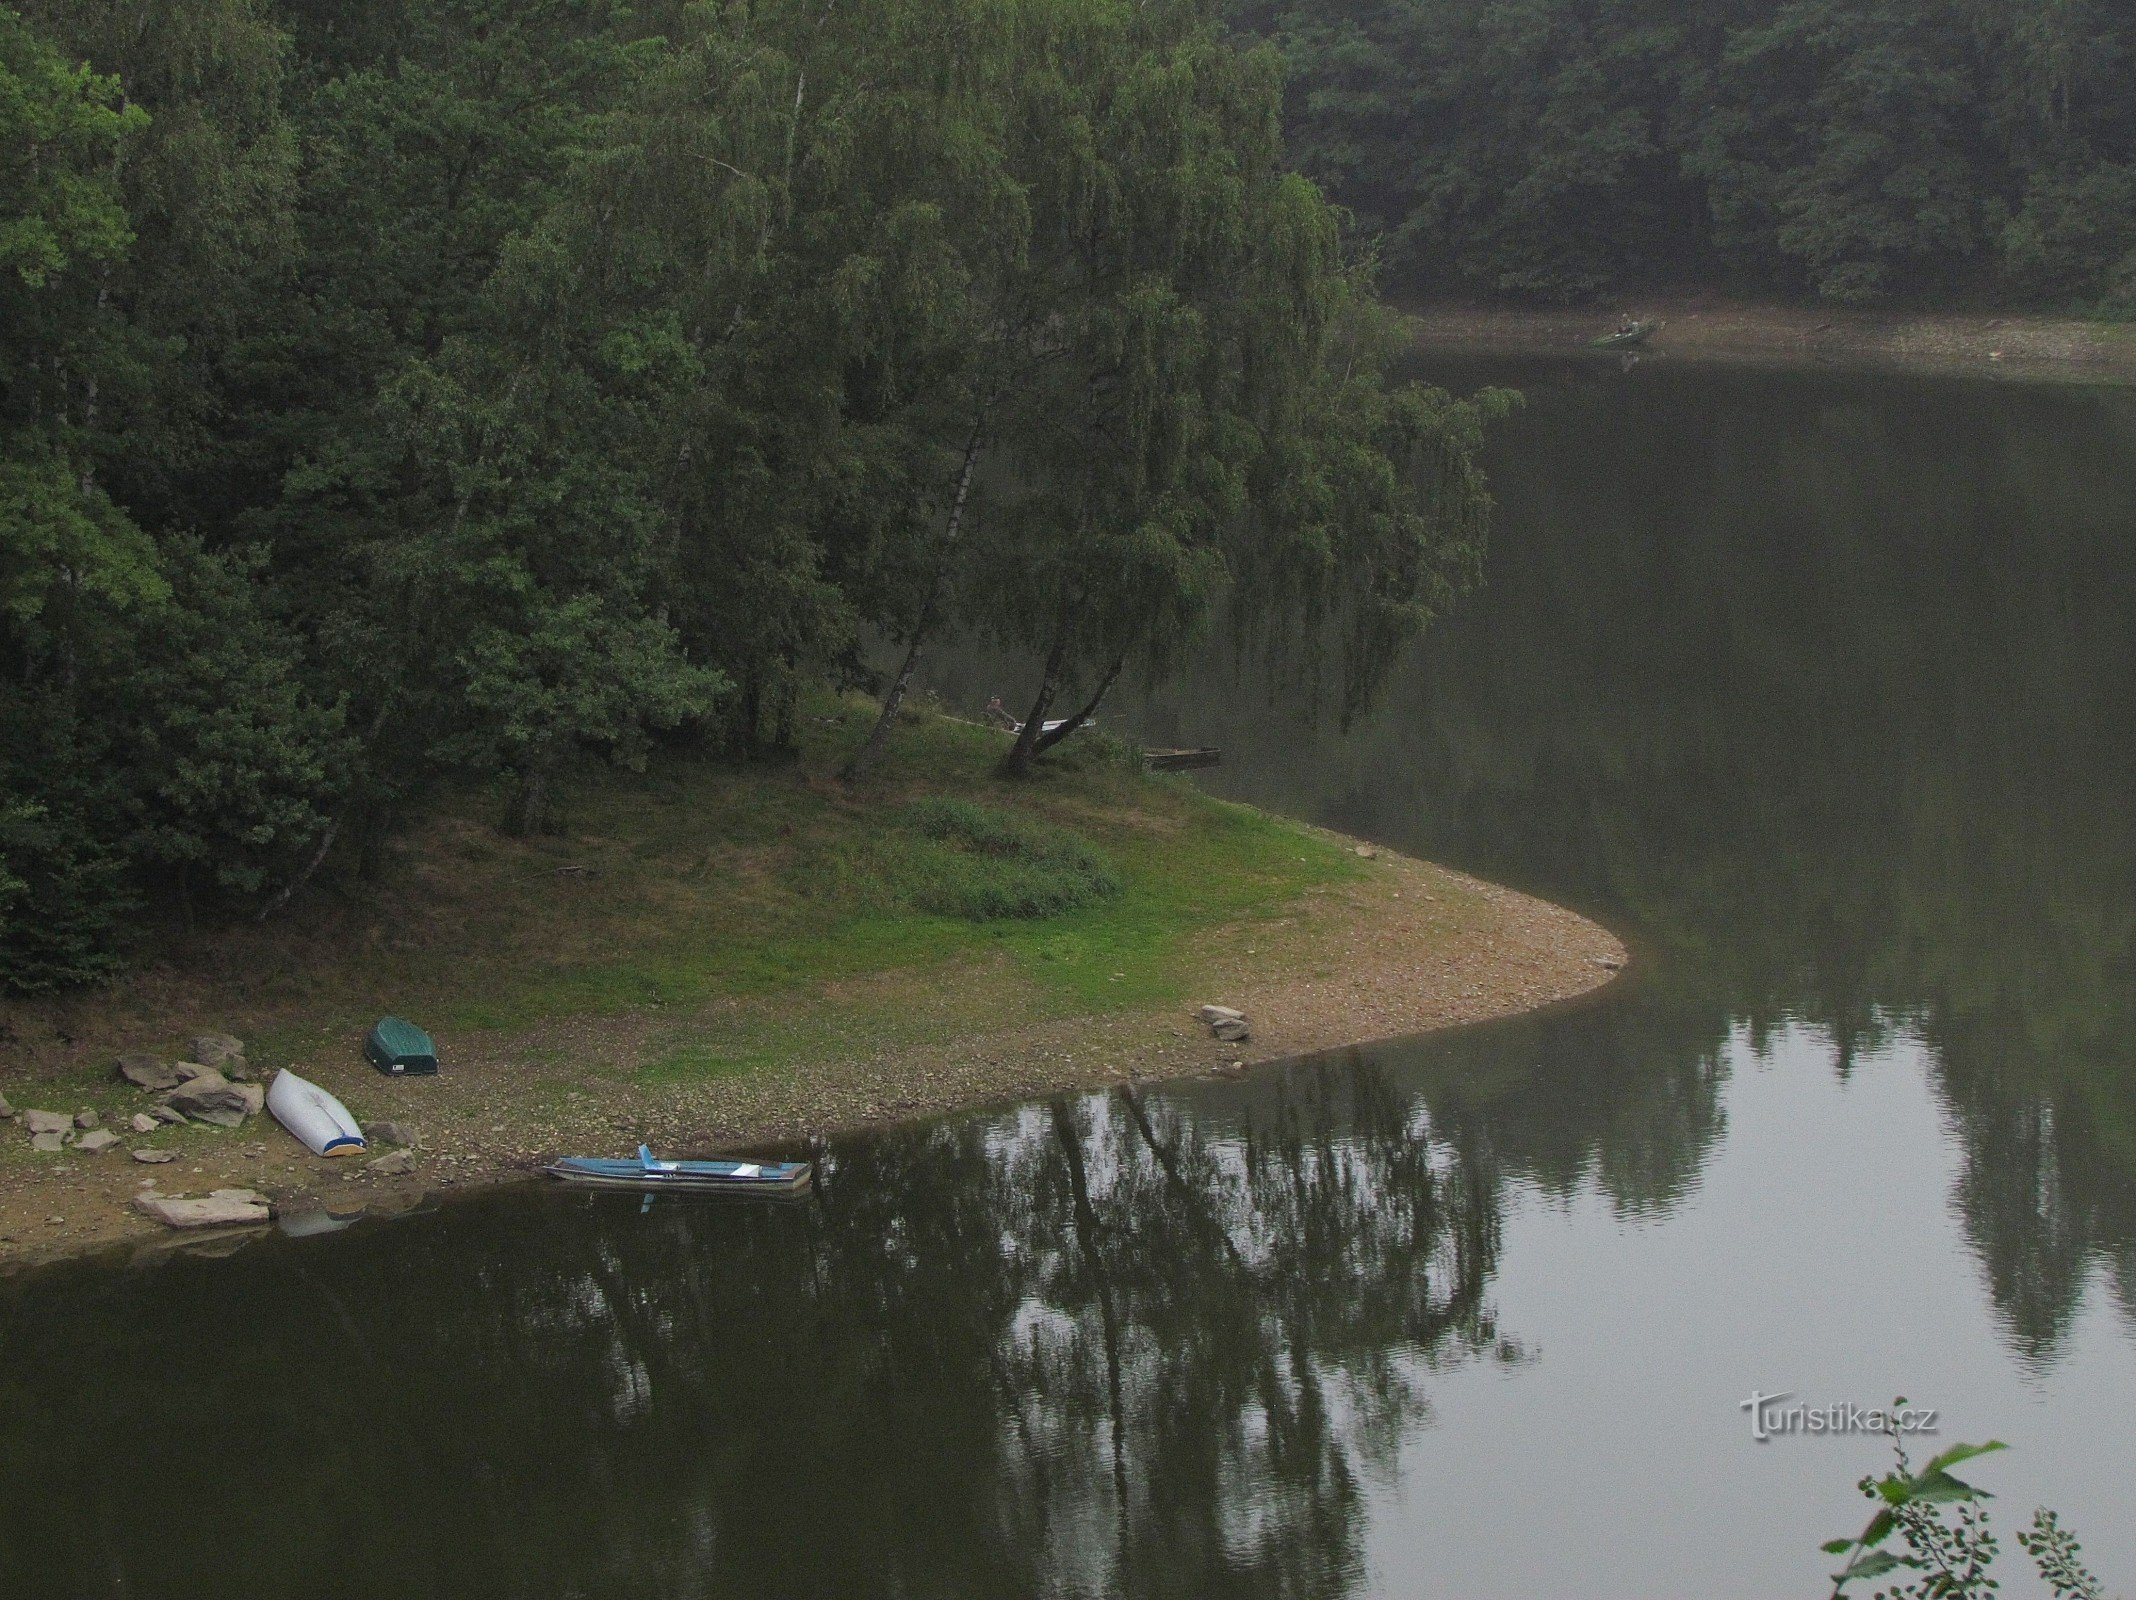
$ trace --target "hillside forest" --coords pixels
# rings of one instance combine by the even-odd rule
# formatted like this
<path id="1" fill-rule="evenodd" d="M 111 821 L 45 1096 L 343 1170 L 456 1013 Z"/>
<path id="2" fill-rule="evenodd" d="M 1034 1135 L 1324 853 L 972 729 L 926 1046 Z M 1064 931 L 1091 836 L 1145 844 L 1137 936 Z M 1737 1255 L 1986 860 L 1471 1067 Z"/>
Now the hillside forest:
<path id="1" fill-rule="evenodd" d="M 1338 211 L 1284 154 L 1282 59 L 1192 0 L 750 0 L 32 0 L 0 18 L 0 991 L 40 992 L 97 978 L 191 919 L 275 916 L 297 897 L 366 871 L 441 785 L 475 796 L 507 830 L 550 827 L 560 788 L 584 762 L 639 766 L 660 748 L 747 760 L 791 744 L 803 697 L 827 686 L 878 693 L 888 723 L 917 653 L 951 628 L 1027 653 L 1039 688 L 1007 766 L 1025 771 L 1047 754 L 1039 731 L 1218 624 L 1280 649 L 1354 708 L 1401 645 L 1476 574 L 1488 505 L 1474 455 L 1503 394 L 1460 399 L 1389 375 L 1401 342 Z M 871 674 L 865 645 L 905 662 Z"/>

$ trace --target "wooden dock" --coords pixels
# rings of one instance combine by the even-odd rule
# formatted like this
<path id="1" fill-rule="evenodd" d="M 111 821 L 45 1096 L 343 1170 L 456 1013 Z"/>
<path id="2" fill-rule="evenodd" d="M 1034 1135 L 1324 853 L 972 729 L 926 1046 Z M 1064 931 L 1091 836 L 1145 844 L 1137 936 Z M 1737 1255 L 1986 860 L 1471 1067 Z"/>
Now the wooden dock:
<path id="1" fill-rule="evenodd" d="M 1143 752 L 1146 769 L 1156 771 L 1168 771 L 1210 767 L 1220 764 L 1221 752 L 1217 747 L 1179 748 L 1148 748 Z"/>

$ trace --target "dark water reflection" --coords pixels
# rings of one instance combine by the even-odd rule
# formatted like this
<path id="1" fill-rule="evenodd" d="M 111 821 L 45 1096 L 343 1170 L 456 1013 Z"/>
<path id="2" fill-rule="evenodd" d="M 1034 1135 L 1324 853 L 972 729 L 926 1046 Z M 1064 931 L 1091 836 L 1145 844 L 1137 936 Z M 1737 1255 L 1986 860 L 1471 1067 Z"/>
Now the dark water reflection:
<path id="1" fill-rule="evenodd" d="M 1292 689 L 1270 711 L 1219 657 L 1119 713 L 1143 737 L 1225 746 L 1217 787 L 1535 888 L 1606 915 L 1640 947 L 1637 972 L 1596 1004 L 1447 1038 L 1343 1053 L 1278 1074 L 1028 1107 L 836 1147 L 819 1199 L 779 1210 L 517 1193 L 455 1203 L 427 1216 L 133 1270 L 76 1267 L 0 1284 L 0 1596 L 689 1596 L 771 1588 L 850 1596 L 1779 1595 L 1818 1592 L 1816 1541 L 1860 1520 L 1850 1481 L 1880 1459 L 1873 1440 L 1752 1442 L 1736 1402 L 1754 1387 L 1870 1404 L 1902 1391 L 1945 1408 L 1949 1438 L 2000 1434 L 2020 1447 L 1993 1467 L 2012 1523 L 2044 1499 L 2071 1515 L 2111 1583 L 2136 1588 L 2126 1493 L 2136 1401 L 2136 822 L 2136 623 L 2136 400 L 2116 394 L 1581 365 L 1466 371 L 1530 390 L 1493 463 L 1504 512 L 1488 591 L 1425 644 L 1371 721 L 1347 733 L 1312 719 Z M 1011 684 L 1002 665 L 970 656 L 941 664 L 944 693 L 974 704 Z"/>

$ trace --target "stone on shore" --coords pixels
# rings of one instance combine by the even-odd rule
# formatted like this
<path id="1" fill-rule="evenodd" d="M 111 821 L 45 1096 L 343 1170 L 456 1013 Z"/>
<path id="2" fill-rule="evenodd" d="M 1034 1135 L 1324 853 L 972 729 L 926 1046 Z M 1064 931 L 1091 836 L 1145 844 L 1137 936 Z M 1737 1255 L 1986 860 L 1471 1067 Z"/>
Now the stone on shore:
<path id="1" fill-rule="evenodd" d="M 20 1114 L 24 1127 L 33 1136 L 52 1134 L 62 1135 L 73 1131 L 73 1119 L 67 1115 L 39 1110 L 26 1110 Z"/>
<path id="2" fill-rule="evenodd" d="M 190 1117 L 228 1128 L 239 1127 L 247 1117 L 258 1114 L 264 1104 L 264 1091 L 258 1084 L 233 1084 L 218 1071 L 206 1070 L 166 1096 L 166 1103 Z"/>
<path id="3" fill-rule="evenodd" d="M 147 1053 L 130 1053 L 117 1058 L 117 1073 L 122 1079 L 144 1090 L 158 1092 L 175 1087 L 182 1079 L 172 1063 L 158 1056 Z"/>
<path id="4" fill-rule="evenodd" d="M 362 1131 L 367 1144 L 387 1144 L 411 1148 L 416 1142 L 411 1130 L 396 1122 L 382 1121 L 362 1125 Z"/>
<path id="5" fill-rule="evenodd" d="M 183 1125 L 189 1120 L 183 1113 L 168 1105 L 158 1105 L 150 1108 L 148 1114 L 159 1125 L 169 1126 L 174 1125 Z"/>
<path id="6" fill-rule="evenodd" d="M 1244 1013 L 1236 1009 L 1220 1005 L 1208 1004 L 1200 1007 L 1197 1013 L 1198 1019 L 1205 1024 L 1212 1025 L 1225 1021 L 1245 1021 Z"/>
<path id="7" fill-rule="evenodd" d="M 130 1119 L 130 1127 L 137 1133 L 154 1133 L 164 1125 L 155 1118 L 145 1113 L 135 1113 Z"/>
<path id="8" fill-rule="evenodd" d="M 144 1164 L 161 1164 L 177 1160 L 176 1153 L 170 1150 L 144 1147 L 132 1151 L 132 1160 Z"/>
<path id="9" fill-rule="evenodd" d="M 57 1132 L 34 1133 L 29 1143 L 34 1150 L 45 1153 L 57 1153 L 65 1147 L 67 1135 Z"/>
<path id="10" fill-rule="evenodd" d="M 184 1061 L 173 1064 L 172 1070 L 180 1082 L 187 1082 L 206 1074 L 210 1069 L 200 1064 Z"/>
<path id="11" fill-rule="evenodd" d="M 101 1118 L 99 1113 L 93 1109 L 88 1109 L 77 1114 L 74 1120 L 76 1127 L 83 1130 L 98 1129 L 101 1125 Z"/>
<path id="12" fill-rule="evenodd" d="M 181 1229 L 264 1223 L 271 1220 L 271 1208 L 265 1198 L 249 1190 L 218 1190 L 203 1198 L 192 1198 L 145 1192 L 135 1196 L 134 1205 L 141 1212 L 175 1229 Z"/>
<path id="13" fill-rule="evenodd" d="M 242 1041 L 229 1034 L 211 1032 L 193 1038 L 188 1045 L 189 1059 L 208 1067 L 220 1067 L 230 1060 L 244 1058 L 245 1047 Z"/>
<path id="14" fill-rule="evenodd" d="M 370 1173 L 386 1177 L 402 1175 L 412 1171 L 416 1161 L 413 1152 L 407 1149 L 398 1149 L 367 1163 L 365 1170 Z"/>
<path id="15" fill-rule="evenodd" d="M 120 1142 L 118 1135 L 107 1130 L 98 1129 L 83 1134 L 77 1142 L 77 1148 L 86 1153 L 98 1153 L 107 1148 Z"/>
<path id="16" fill-rule="evenodd" d="M 4 1094 L 0 1094 L 0 1120 L 10 1120 L 17 1114 L 8 1102 Z"/>
<path id="17" fill-rule="evenodd" d="M 1211 1032 L 1216 1039 L 1222 1042 L 1233 1043 L 1247 1041 L 1250 1037 L 1250 1028 L 1245 1018 L 1224 1018 L 1211 1025 Z"/>

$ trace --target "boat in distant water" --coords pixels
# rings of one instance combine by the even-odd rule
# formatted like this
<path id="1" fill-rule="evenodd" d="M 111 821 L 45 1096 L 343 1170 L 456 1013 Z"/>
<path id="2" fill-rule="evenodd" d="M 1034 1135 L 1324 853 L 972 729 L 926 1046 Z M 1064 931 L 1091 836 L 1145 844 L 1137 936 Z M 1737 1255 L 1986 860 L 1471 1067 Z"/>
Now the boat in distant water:
<path id="1" fill-rule="evenodd" d="M 812 1165 L 805 1162 L 759 1162 L 735 1160 L 656 1160 L 647 1146 L 641 1145 L 636 1159 L 564 1157 L 547 1167 L 548 1174 L 562 1181 L 588 1186 L 646 1191 L 669 1190 L 777 1195 L 799 1194 L 807 1189 L 812 1181 Z"/>
<path id="2" fill-rule="evenodd" d="M 1630 348 L 1643 345 L 1660 326 L 1659 322 L 1636 322 L 1607 334 L 1588 340 L 1588 347 L 1596 349 L 1613 349 Z"/>
<path id="3" fill-rule="evenodd" d="M 277 1073 L 265 1097 L 266 1109 L 293 1135 L 317 1154 L 329 1156 L 349 1156 L 362 1154 L 367 1144 L 360 1125 L 343 1104 L 327 1090 L 285 1069 Z"/>

